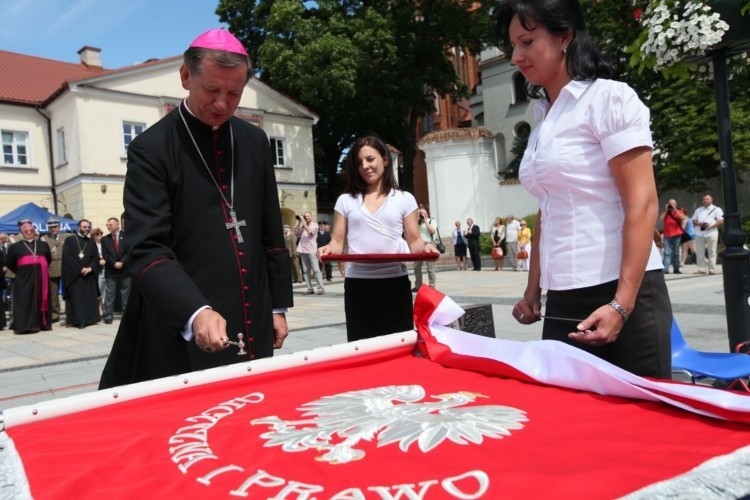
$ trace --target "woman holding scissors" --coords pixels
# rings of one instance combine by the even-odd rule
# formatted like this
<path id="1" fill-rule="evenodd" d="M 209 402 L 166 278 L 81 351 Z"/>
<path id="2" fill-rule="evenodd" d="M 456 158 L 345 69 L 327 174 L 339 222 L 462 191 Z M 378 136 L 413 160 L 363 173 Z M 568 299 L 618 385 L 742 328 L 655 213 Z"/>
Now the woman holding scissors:
<path id="1" fill-rule="evenodd" d="M 529 324 L 541 319 L 541 290 L 547 289 L 546 315 L 557 317 L 545 319 L 542 338 L 558 340 L 578 347 L 638 375 L 666 378 L 671 376 L 670 330 L 672 319 L 671 306 L 664 280 L 660 256 L 652 238 L 658 207 L 651 155 L 653 146 L 649 125 L 649 111 L 627 84 L 608 79 L 609 66 L 588 35 L 578 0 L 503 0 L 494 11 L 495 28 L 505 50 L 530 84 L 530 96 L 542 98 L 539 106 L 544 118 L 530 136 L 518 175 L 525 188 L 539 200 L 539 216 L 534 232 L 528 283 L 524 296 L 515 306 L 512 314 L 520 323 Z"/>

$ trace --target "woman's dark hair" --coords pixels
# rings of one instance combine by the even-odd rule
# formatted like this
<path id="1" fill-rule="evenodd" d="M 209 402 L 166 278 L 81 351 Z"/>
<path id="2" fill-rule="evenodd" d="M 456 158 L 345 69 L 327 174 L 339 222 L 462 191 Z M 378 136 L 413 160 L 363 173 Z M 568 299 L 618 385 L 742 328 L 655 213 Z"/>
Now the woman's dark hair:
<path id="1" fill-rule="evenodd" d="M 383 157 L 384 163 L 384 174 L 382 180 L 380 194 L 387 195 L 393 189 L 399 189 L 398 185 L 391 167 L 391 159 L 388 147 L 384 141 L 376 134 L 372 133 L 359 137 L 353 144 L 346 159 L 348 181 L 344 192 L 354 196 L 358 194 L 364 195 L 367 191 L 368 185 L 359 172 L 359 153 L 362 148 L 366 146 L 373 148 Z"/>
<path id="2" fill-rule="evenodd" d="M 597 48 L 586 29 L 579 0 L 503 0 L 493 11 L 493 21 L 497 46 L 510 57 L 512 50 L 510 45 L 509 26 L 514 16 L 518 16 L 519 22 L 525 29 L 529 30 L 536 26 L 542 26 L 556 36 L 570 31 L 574 34 L 566 53 L 566 68 L 573 80 L 594 80 L 598 78 L 609 78 L 612 73 L 612 65 Z M 529 85 L 529 95 L 536 98 L 545 96 L 542 86 Z"/>

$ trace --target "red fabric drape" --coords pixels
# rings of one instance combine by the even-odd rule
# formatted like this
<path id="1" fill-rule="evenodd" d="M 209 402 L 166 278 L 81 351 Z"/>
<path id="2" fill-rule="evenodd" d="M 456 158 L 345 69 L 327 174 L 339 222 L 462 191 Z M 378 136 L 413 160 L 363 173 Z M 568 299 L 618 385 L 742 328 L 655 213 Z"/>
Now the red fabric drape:
<path id="1" fill-rule="evenodd" d="M 210 384 L 15 427 L 7 431 L 21 454 L 34 498 L 218 498 L 246 492 L 250 498 L 306 498 L 299 493 L 306 490 L 315 498 L 330 498 L 338 494 L 360 492 L 367 498 L 383 498 L 382 491 L 396 497 L 404 488 L 423 493 L 424 499 L 453 498 L 458 490 L 467 498 L 612 498 L 685 472 L 716 455 L 728 453 L 750 442 L 748 426 L 704 418 L 658 403 L 627 400 L 451 368 L 411 355 L 407 348 Z M 402 451 L 397 444 L 382 444 L 382 428 L 374 428 L 369 438 L 358 441 L 355 447 L 366 454 L 359 460 L 337 464 L 319 460 L 322 449 L 288 452 L 261 437 L 272 429 L 270 424 L 251 424 L 256 419 L 274 416 L 295 426 L 316 416 L 299 410 L 304 403 L 347 392 L 399 385 L 423 386 L 426 398 L 409 404 L 436 403 L 438 395 L 467 391 L 482 395 L 462 407 L 508 406 L 524 411 L 528 421 L 501 439 L 484 437 L 481 444 L 459 444 L 446 440 L 427 453 L 414 444 Z"/>

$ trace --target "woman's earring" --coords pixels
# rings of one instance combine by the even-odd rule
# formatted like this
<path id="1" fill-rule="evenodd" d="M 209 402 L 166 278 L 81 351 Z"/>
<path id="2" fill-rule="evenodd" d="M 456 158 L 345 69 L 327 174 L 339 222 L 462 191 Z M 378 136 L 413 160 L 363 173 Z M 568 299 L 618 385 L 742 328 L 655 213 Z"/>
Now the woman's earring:
<path id="1" fill-rule="evenodd" d="M 567 47 L 563 47 L 562 51 L 564 55 L 565 53 L 566 55 L 567 49 Z"/>

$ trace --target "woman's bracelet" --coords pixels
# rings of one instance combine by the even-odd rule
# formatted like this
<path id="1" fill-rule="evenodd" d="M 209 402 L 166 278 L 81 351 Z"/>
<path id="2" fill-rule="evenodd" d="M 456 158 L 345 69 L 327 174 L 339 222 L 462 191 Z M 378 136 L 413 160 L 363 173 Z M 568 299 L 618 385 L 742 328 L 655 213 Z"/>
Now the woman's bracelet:
<path id="1" fill-rule="evenodd" d="M 624 307 L 620 305 L 617 301 L 613 299 L 612 301 L 607 304 L 614 309 L 622 318 L 625 323 L 629 318 L 630 314 L 626 311 Z"/>

